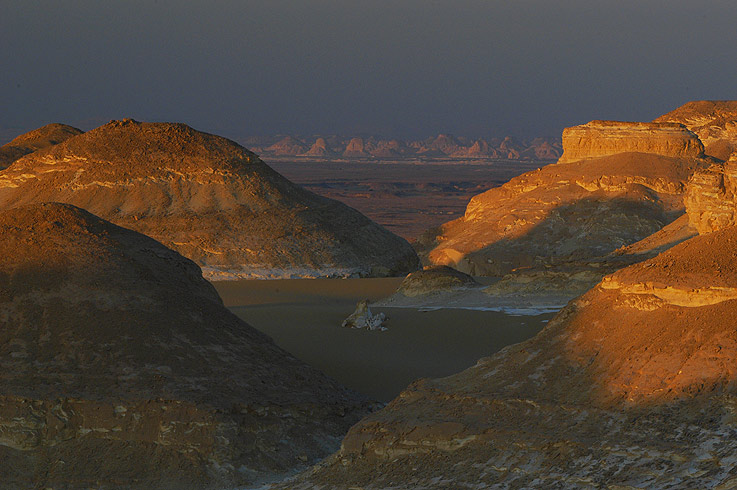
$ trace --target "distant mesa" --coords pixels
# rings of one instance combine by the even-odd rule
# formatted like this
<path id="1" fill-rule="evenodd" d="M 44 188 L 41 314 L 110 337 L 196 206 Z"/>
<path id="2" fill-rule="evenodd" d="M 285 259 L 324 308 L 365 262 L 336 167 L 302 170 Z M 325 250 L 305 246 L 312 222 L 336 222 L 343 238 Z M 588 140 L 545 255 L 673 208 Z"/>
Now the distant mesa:
<path id="1" fill-rule="evenodd" d="M 348 206 L 314 194 L 293 184 L 267 166 L 253 153 L 227 139 L 197 131 L 183 124 L 147 123 L 126 120 L 112 122 L 62 143 L 19 159 L 0 174 L 0 208 L 5 209 L 38 202 L 64 202 L 76 205 L 115 223 L 151 236 L 201 265 L 207 278 L 270 277 L 367 276 L 405 274 L 417 268 L 419 260 L 410 245 Z"/>
<path id="2" fill-rule="evenodd" d="M 289 484 L 291 490 L 315 488 L 534 488 L 727 488 L 734 483 L 734 409 L 737 381 L 737 340 L 733 320 L 737 315 L 737 227 L 733 226 L 688 240 L 647 261 L 622 269 L 564 308 L 535 338 L 505 349 L 457 375 L 413 383 L 382 410 L 366 417 L 349 431 L 339 452 Z"/>
<path id="3" fill-rule="evenodd" d="M 19 136 L 14 139 L 0 148 L 0 170 L 6 168 L 13 162 L 23 156 L 41 149 L 58 144 L 74 136 L 81 134 L 82 131 L 74 127 L 58 123 L 52 123 Z"/>
<path id="4" fill-rule="evenodd" d="M 635 152 L 660 155 L 670 157 L 700 158 L 704 155 L 704 147 L 698 137 L 684 126 L 678 123 L 651 123 L 608 121 L 592 121 L 584 125 L 566 128 L 563 133 L 563 154 L 557 163 L 567 163 L 592 158 L 602 157 L 620 153 Z"/>
<path id="5" fill-rule="evenodd" d="M 291 136 L 286 136 L 267 148 L 268 151 L 276 155 L 295 155 L 304 154 L 308 149 L 304 143 Z"/>
<path id="6" fill-rule="evenodd" d="M 79 208 L 64 204 L 41 204 L 0 211 L 0 365 L 4 373 L 0 382 L 0 479 L 4 488 L 166 488 L 189 489 L 242 487 L 318 459 L 330 450 L 331 443 L 368 410 L 366 401 L 277 347 L 271 340 L 229 312 L 196 264 L 148 237 L 104 221 Z"/>
<path id="7" fill-rule="evenodd" d="M 654 122 L 667 122 L 680 123 L 699 136 L 705 147 L 705 153 L 725 161 L 737 148 L 737 101 L 731 100 L 713 101 L 705 100 L 703 101 L 692 101 L 654 120 Z"/>
<path id="8" fill-rule="evenodd" d="M 368 152 L 366 151 L 366 147 L 362 138 L 357 137 L 351 139 L 348 143 L 342 155 L 345 157 L 356 158 L 364 158 L 370 156 Z"/>
<path id="9" fill-rule="evenodd" d="M 320 136 L 305 154 L 309 156 L 326 157 L 334 156 L 336 154 L 329 147 L 325 139 Z"/>

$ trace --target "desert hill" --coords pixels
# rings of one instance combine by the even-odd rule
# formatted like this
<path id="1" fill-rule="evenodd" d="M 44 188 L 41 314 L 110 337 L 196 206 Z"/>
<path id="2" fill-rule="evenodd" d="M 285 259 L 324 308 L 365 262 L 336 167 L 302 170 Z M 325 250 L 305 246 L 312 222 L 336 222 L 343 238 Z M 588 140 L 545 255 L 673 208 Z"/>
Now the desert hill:
<path id="1" fill-rule="evenodd" d="M 666 122 L 681 123 L 697 134 L 705 146 L 707 154 L 726 161 L 732 152 L 737 151 L 737 101 L 730 100 L 716 101 L 704 100 L 689 102 L 678 108 L 654 120 L 654 122 Z"/>
<path id="2" fill-rule="evenodd" d="M 311 193 L 293 184 L 267 166 L 253 153 L 227 139 L 197 131 L 183 124 L 147 123 L 126 120 L 112 122 L 60 144 L 21 158 L 0 174 L 0 208 L 6 209 L 37 202 L 66 202 L 83 208 L 99 216 L 152 237 L 198 263 L 209 278 L 350 275 L 384 275 L 410 272 L 417 268 L 417 257 L 407 242 L 387 231 L 358 212 L 338 202 Z"/>
<path id="3" fill-rule="evenodd" d="M 365 401 L 286 353 L 265 336 L 230 313 L 194 263 L 148 237 L 114 225 L 71 205 L 43 204 L 0 211 L 0 364 L 3 374 L 0 384 L 0 479 L 3 488 L 234 488 L 275 472 L 283 472 L 324 454 L 333 438 L 343 433 L 365 410 Z"/>
<path id="4" fill-rule="evenodd" d="M 344 440 L 341 451 L 288 485 L 289 489 L 380 488 L 650 488 L 732 488 L 737 482 L 734 472 L 737 451 L 734 410 L 737 405 L 737 332 L 733 326 L 737 313 L 737 227 L 730 227 L 680 243 L 654 258 L 616 272 L 587 293 L 568 304 L 534 339 L 509 347 L 465 371 L 447 378 L 415 382 L 382 410 L 369 416 L 352 428 Z"/>
<path id="5" fill-rule="evenodd" d="M 679 124 L 629 123 L 594 121 L 585 125 L 567 129 L 564 133 L 564 152 L 559 162 L 522 175 L 472 198 L 463 217 L 445 224 L 421 238 L 420 245 L 425 263 L 447 265 L 473 275 L 508 276 L 503 282 L 486 291 L 493 295 L 515 294 L 515 290 L 528 289 L 564 291 L 569 299 L 597 283 L 603 275 L 647 256 L 614 253 L 651 235 L 683 215 L 685 210 L 683 199 L 687 184 L 695 170 L 709 165 L 712 161 L 703 155 L 703 147 L 698 137 Z"/>
<path id="6" fill-rule="evenodd" d="M 8 143 L 0 147 L 0 170 L 4 169 L 16 160 L 25 155 L 47 147 L 61 143 L 67 139 L 82 133 L 82 131 L 74 127 L 58 123 L 52 123 L 24 134 L 18 136 Z"/>

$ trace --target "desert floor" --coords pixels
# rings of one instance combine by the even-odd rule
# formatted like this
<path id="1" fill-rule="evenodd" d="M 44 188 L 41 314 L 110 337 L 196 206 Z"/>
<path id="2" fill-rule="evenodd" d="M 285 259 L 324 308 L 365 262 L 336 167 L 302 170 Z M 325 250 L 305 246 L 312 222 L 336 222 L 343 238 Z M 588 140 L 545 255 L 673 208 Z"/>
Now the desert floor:
<path id="1" fill-rule="evenodd" d="M 451 309 L 428 311 L 406 308 L 372 308 L 372 313 L 383 312 L 389 317 L 386 331 L 371 331 L 342 328 L 341 323 L 355 308 L 356 303 L 362 299 L 376 300 L 393 293 L 403 278 L 380 279 L 299 279 L 263 281 L 251 280 L 213 282 L 228 308 L 251 325 L 271 336 L 279 346 L 355 390 L 381 401 L 389 401 L 414 380 L 425 377 L 440 377 L 452 374 L 474 365 L 479 358 L 487 356 L 510 344 L 519 342 L 534 336 L 554 314 L 515 316 L 497 312 Z"/>

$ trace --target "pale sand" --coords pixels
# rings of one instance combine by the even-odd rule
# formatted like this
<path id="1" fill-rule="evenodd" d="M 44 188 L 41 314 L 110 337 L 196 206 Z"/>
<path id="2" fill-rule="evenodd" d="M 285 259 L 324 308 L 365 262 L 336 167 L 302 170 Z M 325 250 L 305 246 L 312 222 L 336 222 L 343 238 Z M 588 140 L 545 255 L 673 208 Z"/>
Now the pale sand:
<path id="1" fill-rule="evenodd" d="M 381 401 L 389 401 L 414 380 L 425 377 L 442 377 L 458 372 L 475 364 L 478 359 L 492 354 L 507 345 L 520 342 L 535 335 L 553 315 L 552 313 L 530 316 L 513 316 L 499 312 L 456 309 L 442 309 L 426 312 L 410 308 L 392 308 L 372 307 L 373 312 L 384 312 L 389 318 L 385 332 L 347 329 L 340 326 L 361 299 L 375 300 L 391 295 L 403 278 L 382 278 L 378 279 L 299 279 L 266 281 L 250 280 L 213 282 L 228 308 L 251 325 L 269 335 L 284 349 L 353 389 Z"/>

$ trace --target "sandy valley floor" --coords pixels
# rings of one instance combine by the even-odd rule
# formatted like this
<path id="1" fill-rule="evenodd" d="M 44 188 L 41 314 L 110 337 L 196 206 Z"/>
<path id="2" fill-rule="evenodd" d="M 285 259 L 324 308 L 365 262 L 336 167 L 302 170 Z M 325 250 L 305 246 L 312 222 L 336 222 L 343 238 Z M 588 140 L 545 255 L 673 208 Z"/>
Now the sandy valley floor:
<path id="1" fill-rule="evenodd" d="M 507 345 L 522 341 L 535 335 L 553 315 L 513 316 L 498 312 L 448 309 L 423 312 L 417 309 L 397 308 L 382 308 L 371 310 L 384 312 L 389 318 L 386 332 L 344 329 L 339 325 L 354 309 L 357 301 L 368 298 L 372 301 L 391 294 L 401 282 L 401 278 L 381 279 L 309 279 L 258 281 L 231 281 L 214 283 L 227 307 L 253 326 L 273 337 L 280 346 L 297 357 L 318 368 L 347 386 L 381 401 L 389 401 L 412 381 L 422 377 L 441 377 L 455 373 L 476 363 L 479 358 L 490 355 Z"/>

